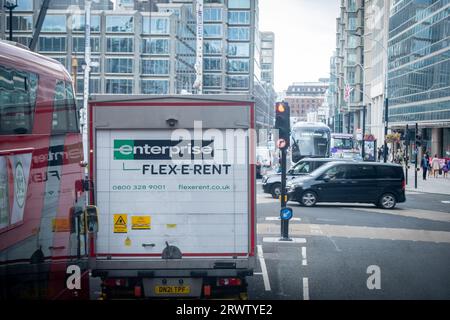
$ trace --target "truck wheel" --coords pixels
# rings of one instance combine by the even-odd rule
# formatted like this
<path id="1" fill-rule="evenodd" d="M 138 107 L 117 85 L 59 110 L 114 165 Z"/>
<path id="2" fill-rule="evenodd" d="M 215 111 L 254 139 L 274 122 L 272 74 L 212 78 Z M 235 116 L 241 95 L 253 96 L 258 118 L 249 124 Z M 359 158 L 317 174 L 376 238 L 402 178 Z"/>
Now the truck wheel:
<path id="1" fill-rule="evenodd" d="M 396 199 L 394 195 L 390 193 L 386 193 L 381 196 L 379 203 L 379 207 L 383 208 L 384 209 L 393 209 L 396 205 Z"/>
<path id="2" fill-rule="evenodd" d="M 281 184 L 277 183 L 273 185 L 271 189 L 271 194 L 274 199 L 278 199 L 281 194 Z"/>
<path id="3" fill-rule="evenodd" d="M 307 191 L 303 193 L 301 197 L 301 204 L 306 207 L 312 207 L 316 205 L 317 201 L 317 196 L 314 192 L 310 191 Z"/>

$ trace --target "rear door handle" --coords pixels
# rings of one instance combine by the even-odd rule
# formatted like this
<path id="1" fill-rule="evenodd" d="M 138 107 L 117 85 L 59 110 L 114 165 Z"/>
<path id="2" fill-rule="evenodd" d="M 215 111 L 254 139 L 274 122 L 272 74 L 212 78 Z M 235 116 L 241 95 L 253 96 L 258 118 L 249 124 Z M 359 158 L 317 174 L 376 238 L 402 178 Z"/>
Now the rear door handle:
<path id="1" fill-rule="evenodd" d="M 48 248 L 51 250 L 61 250 L 65 249 L 65 246 L 49 246 Z"/>

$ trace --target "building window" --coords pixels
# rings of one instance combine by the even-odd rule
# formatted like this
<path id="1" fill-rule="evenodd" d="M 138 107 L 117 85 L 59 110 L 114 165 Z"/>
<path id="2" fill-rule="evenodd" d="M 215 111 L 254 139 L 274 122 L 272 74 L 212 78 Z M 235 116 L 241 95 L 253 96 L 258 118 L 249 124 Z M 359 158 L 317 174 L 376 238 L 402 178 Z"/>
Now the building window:
<path id="1" fill-rule="evenodd" d="M 72 51 L 75 52 L 80 53 L 85 52 L 85 38 L 77 37 L 73 37 L 73 46 Z M 91 52 L 98 53 L 100 52 L 100 38 L 98 37 L 92 37 L 90 41 L 91 51 Z"/>
<path id="2" fill-rule="evenodd" d="M 134 20 L 133 16 L 106 16 L 106 31 L 109 32 L 114 32 L 123 33 L 125 32 L 130 33 L 134 32 Z"/>
<path id="3" fill-rule="evenodd" d="M 32 11 L 33 9 L 33 0 L 17 0 L 17 5 L 18 5 L 16 9 L 14 10 L 19 11 Z"/>
<path id="4" fill-rule="evenodd" d="M 167 80 L 142 80 L 141 83 L 141 93 L 144 94 L 168 94 L 169 92 L 169 81 Z"/>
<path id="5" fill-rule="evenodd" d="M 204 26 L 204 34 L 205 38 L 211 38 L 222 37 L 222 24 L 207 24 L 205 25 Z"/>
<path id="6" fill-rule="evenodd" d="M 47 15 L 42 26 L 42 31 L 45 32 L 66 32 L 67 28 L 66 27 L 66 16 L 64 15 Z"/>
<path id="7" fill-rule="evenodd" d="M 246 25 L 250 24 L 250 12 L 248 11 L 229 11 L 228 14 L 228 23 L 231 24 L 242 25 Z"/>
<path id="8" fill-rule="evenodd" d="M 204 58 L 204 70 L 207 71 L 221 71 L 221 59 L 219 58 Z"/>
<path id="9" fill-rule="evenodd" d="M 211 22 L 222 21 L 222 9 L 220 8 L 205 8 L 204 11 L 204 21 L 207 22 Z"/>
<path id="10" fill-rule="evenodd" d="M 229 59 L 227 62 L 227 71 L 231 73 L 242 73 L 249 72 L 249 60 L 247 59 Z"/>
<path id="11" fill-rule="evenodd" d="M 32 31 L 33 27 L 33 17 L 31 16 L 13 16 L 12 23 L 12 29 L 15 31 Z M 9 31 L 10 22 L 9 19 L 9 14 L 6 18 L 6 30 Z"/>
<path id="12" fill-rule="evenodd" d="M 234 76 L 227 76 L 227 88 L 240 89 L 248 89 L 249 87 L 249 76 L 238 76 L 232 75 Z"/>
<path id="13" fill-rule="evenodd" d="M 66 50 L 66 38 L 64 37 L 40 37 L 39 40 L 39 50 L 45 52 L 65 52 Z"/>
<path id="14" fill-rule="evenodd" d="M 143 17 L 142 22 L 142 30 L 143 34 L 150 34 L 150 26 L 151 28 L 151 34 L 169 34 L 169 22 L 167 18 L 157 18 Z"/>
<path id="15" fill-rule="evenodd" d="M 106 93 L 115 94 L 132 94 L 133 90 L 133 80 L 129 79 L 106 79 Z"/>
<path id="16" fill-rule="evenodd" d="M 221 87 L 221 79 L 222 79 L 221 75 L 213 74 L 205 74 L 203 77 L 203 86 L 206 87 Z"/>
<path id="17" fill-rule="evenodd" d="M 101 92 L 100 87 L 100 79 L 96 79 L 90 78 L 89 83 L 89 92 L 90 94 L 99 93 Z M 81 78 L 77 78 L 77 85 L 76 89 L 77 93 L 83 93 L 84 89 L 84 80 L 82 76 Z"/>
<path id="18" fill-rule="evenodd" d="M 105 72 L 108 73 L 119 73 L 124 74 L 129 73 L 133 73 L 133 59 L 121 58 L 107 58 L 106 61 Z"/>
<path id="19" fill-rule="evenodd" d="M 250 44 L 248 43 L 229 43 L 228 46 L 228 56 L 239 57 L 249 57 L 250 53 Z"/>
<path id="20" fill-rule="evenodd" d="M 77 32 L 84 32 L 85 30 L 85 16 L 83 15 L 73 15 L 72 18 L 72 31 Z M 90 28 L 91 32 L 100 32 L 100 25 L 101 25 L 100 21 L 100 16 L 98 15 L 92 15 L 91 18 L 91 23 Z"/>
<path id="21" fill-rule="evenodd" d="M 168 75 L 169 73 L 169 60 L 163 60 L 153 59 L 151 60 L 142 60 L 141 69 L 142 74 L 149 75 Z"/>
<path id="22" fill-rule="evenodd" d="M 231 27 L 229 28 L 228 29 L 228 36 L 229 40 L 244 40 L 249 41 L 250 39 L 250 29 L 247 27 Z"/>
<path id="23" fill-rule="evenodd" d="M 228 3 L 228 7 L 231 8 L 235 8 L 250 9 L 250 0 L 229 0 Z"/>
<path id="24" fill-rule="evenodd" d="M 222 52 L 222 41 L 220 40 L 205 40 L 204 43 L 204 54 L 221 54 Z"/>
<path id="25" fill-rule="evenodd" d="M 118 52 L 132 52 L 134 51 L 133 44 L 133 38 L 107 38 L 107 52 L 113 52 L 111 53 Z"/>
<path id="26" fill-rule="evenodd" d="M 149 54 L 169 54 L 169 40 L 167 39 L 143 39 L 142 42 L 142 53 Z"/>

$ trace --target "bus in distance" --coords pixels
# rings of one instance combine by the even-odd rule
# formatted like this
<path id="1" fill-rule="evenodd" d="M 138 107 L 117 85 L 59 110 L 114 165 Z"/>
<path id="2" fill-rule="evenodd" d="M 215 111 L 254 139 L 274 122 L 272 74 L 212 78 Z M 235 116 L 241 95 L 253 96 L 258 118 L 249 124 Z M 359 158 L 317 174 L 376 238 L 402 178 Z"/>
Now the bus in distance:
<path id="1" fill-rule="evenodd" d="M 306 157 L 330 157 L 330 139 L 331 131 L 329 127 L 323 123 L 317 122 L 297 122 L 292 126 L 291 133 L 291 145 L 292 161 L 295 163 Z"/>

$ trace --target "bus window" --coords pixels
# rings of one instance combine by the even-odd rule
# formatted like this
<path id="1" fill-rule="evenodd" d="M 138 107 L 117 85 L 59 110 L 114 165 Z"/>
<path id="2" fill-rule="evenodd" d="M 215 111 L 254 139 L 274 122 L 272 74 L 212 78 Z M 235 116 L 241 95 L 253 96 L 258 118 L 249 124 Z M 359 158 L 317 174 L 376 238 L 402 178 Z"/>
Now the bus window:
<path id="1" fill-rule="evenodd" d="M 54 108 L 52 126 L 52 132 L 55 133 L 78 132 L 78 128 L 76 108 L 73 91 L 69 82 L 58 81 L 56 85 L 54 104 Z"/>
<path id="2" fill-rule="evenodd" d="M 0 134 L 30 134 L 32 130 L 33 119 L 37 94 L 38 78 L 37 74 L 19 71 L 0 66 Z"/>

